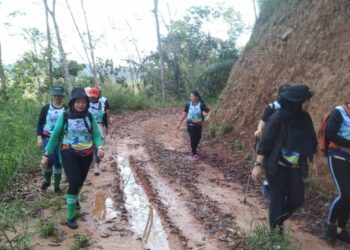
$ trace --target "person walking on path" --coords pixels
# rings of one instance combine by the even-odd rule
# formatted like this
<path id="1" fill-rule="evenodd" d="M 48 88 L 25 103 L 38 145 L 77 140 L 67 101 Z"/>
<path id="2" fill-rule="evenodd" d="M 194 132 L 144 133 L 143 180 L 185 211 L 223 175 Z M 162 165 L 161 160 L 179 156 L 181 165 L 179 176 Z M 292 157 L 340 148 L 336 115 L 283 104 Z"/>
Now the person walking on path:
<path id="1" fill-rule="evenodd" d="M 201 138 L 202 132 L 202 127 L 204 119 L 203 113 L 207 113 L 208 117 L 210 111 L 203 101 L 200 95 L 197 91 L 192 91 L 190 97 L 190 102 L 187 103 L 184 110 L 184 114 L 179 123 L 176 129 L 180 129 L 181 126 L 184 120 L 187 119 L 187 129 L 190 137 L 191 145 L 192 156 L 192 160 L 199 160 L 199 157 L 197 153 L 197 148 L 199 144 Z"/>
<path id="2" fill-rule="evenodd" d="M 42 107 L 38 120 L 37 125 L 37 139 L 38 147 L 44 150 L 54 130 L 58 118 L 66 109 L 67 111 L 67 106 L 63 104 L 63 99 L 65 95 L 64 87 L 55 85 L 51 87 L 50 94 L 52 98 L 52 102 Z M 57 146 L 54 151 L 49 157 L 47 166 L 44 170 L 44 181 L 41 187 L 43 191 L 47 190 L 51 183 L 51 178 L 53 173 L 54 179 L 54 193 L 62 193 L 62 190 L 60 189 L 60 185 L 62 173 L 62 166 L 59 159 L 59 147 Z"/>
<path id="3" fill-rule="evenodd" d="M 47 164 L 49 156 L 53 154 L 56 147 L 60 145 L 62 163 L 68 179 L 68 189 L 66 198 L 67 210 L 67 226 L 75 230 L 78 226 L 76 219 L 76 209 L 80 209 L 80 205 L 78 201 L 78 196 L 80 191 L 87 176 L 93 157 L 94 147 L 98 149 L 98 156 L 102 159 L 104 155 L 103 140 L 95 119 L 89 112 L 89 99 L 83 88 L 74 88 L 71 94 L 71 98 L 68 104 L 69 109 L 58 118 L 55 128 L 45 149 L 45 152 L 42 158 L 42 165 Z"/>
<path id="4" fill-rule="evenodd" d="M 272 231 L 276 230 L 283 235 L 284 229 L 283 225 L 285 220 L 289 218 L 302 203 L 304 200 L 304 193 L 305 187 L 304 180 L 308 174 L 308 162 L 312 160 L 317 147 L 317 139 L 312 120 L 308 112 L 311 98 L 314 94 L 307 85 L 302 84 L 289 87 L 287 90 L 282 92 L 280 101 L 281 109 L 273 113 L 267 122 L 258 151 L 258 155 L 252 171 L 252 180 L 257 181 L 261 176 L 264 168 L 270 187 L 269 223 Z"/>
<path id="5" fill-rule="evenodd" d="M 279 87 L 275 100 L 276 98 L 276 101 L 269 103 L 265 109 L 262 117 L 258 124 L 258 127 L 254 134 L 258 141 L 260 141 L 266 124 L 269 118 L 275 111 L 280 109 L 282 107 L 281 106 L 278 100 L 280 99 L 280 94 L 281 94 L 283 90 L 287 89 L 290 85 L 286 84 L 284 84 Z M 267 179 L 265 178 L 263 182 L 262 189 L 262 193 L 264 197 L 268 198 L 270 194 L 269 185 Z"/>
<path id="6" fill-rule="evenodd" d="M 88 89 L 87 95 L 89 96 L 90 100 L 89 112 L 93 115 L 96 121 L 99 128 L 101 134 L 104 139 L 105 136 L 105 131 L 107 135 L 108 133 L 108 126 L 106 109 L 105 102 L 101 101 L 99 98 L 100 94 L 100 90 L 96 87 L 95 87 Z M 100 175 L 101 171 L 100 166 L 99 167 L 101 160 L 98 156 L 97 152 L 97 148 L 95 148 L 94 155 L 93 166 L 94 164 L 94 171 L 95 175 Z"/>
<path id="7" fill-rule="evenodd" d="M 346 229 L 350 211 L 350 104 L 346 103 L 345 105 L 338 106 L 330 113 L 327 124 L 325 136 L 326 138 L 326 145 L 329 168 L 335 184 L 337 188 L 339 195 L 333 202 L 329 210 L 327 219 L 324 225 L 324 237 L 333 244 L 338 239 L 350 244 L 350 236 Z M 340 233 L 336 232 L 338 227 L 340 228 Z"/>
<path id="8" fill-rule="evenodd" d="M 107 98 L 103 96 L 102 95 L 102 87 L 101 89 L 100 85 L 96 85 L 96 87 L 99 91 L 99 98 L 98 100 L 104 105 L 105 109 L 105 113 L 107 121 L 107 124 L 110 125 L 110 106 Z"/>

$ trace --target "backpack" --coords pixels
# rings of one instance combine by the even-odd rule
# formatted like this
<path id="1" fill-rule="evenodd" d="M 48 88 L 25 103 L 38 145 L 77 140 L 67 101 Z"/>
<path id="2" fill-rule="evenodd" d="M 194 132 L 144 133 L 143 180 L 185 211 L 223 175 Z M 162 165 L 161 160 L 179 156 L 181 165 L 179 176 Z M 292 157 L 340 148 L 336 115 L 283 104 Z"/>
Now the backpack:
<path id="1" fill-rule="evenodd" d="M 49 103 L 50 104 L 46 104 L 44 107 L 44 114 L 45 118 L 46 118 L 51 104 Z M 67 111 L 68 110 L 68 106 L 67 105 L 63 105 L 64 111 Z"/>
<path id="2" fill-rule="evenodd" d="M 200 108 L 202 121 L 206 120 L 205 119 L 204 114 L 203 116 L 204 105 L 201 101 L 200 104 Z M 191 101 L 187 103 L 188 108 L 190 108 L 191 104 Z"/>
<path id="3" fill-rule="evenodd" d="M 90 122 L 90 126 L 88 123 L 86 119 L 86 117 L 83 119 L 85 127 L 88 129 L 89 134 L 93 135 L 92 134 L 92 119 L 93 121 L 92 115 L 89 111 L 87 115 L 87 116 Z M 68 128 L 67 129 L 68 121 L 68 112 L 65 111 L 63 114 L 63 128 L 65 131 L 66 132 Z M 63 132 L 62 135 L 63 137 Z"/>
<path id="4" fill-rule="evenodd" d="M 329 143 L 326 139 L 326 130 L 331 112 L 330 112 L 325 115 L 324 116 L 322 119 L 320 128 L 318 132 L 318 152 L 323 156 L 327 156 L 328 144 Z M 349 117 L 350 117 L 350 108 L 346 104 L 340 106 L 346 111 L 346 112 Z"/>

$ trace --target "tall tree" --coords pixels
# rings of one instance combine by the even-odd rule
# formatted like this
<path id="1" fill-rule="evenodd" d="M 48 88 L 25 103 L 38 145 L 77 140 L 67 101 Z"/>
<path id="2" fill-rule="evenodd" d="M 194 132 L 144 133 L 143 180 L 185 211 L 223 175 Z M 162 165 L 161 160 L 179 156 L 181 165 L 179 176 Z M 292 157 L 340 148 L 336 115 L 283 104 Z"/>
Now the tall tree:
<path id="1" fill-rule="evenodd" d="M 1 43 L 0 41 L 0 73 L 1 87 L 1 91 L 0 91 L 5 101 L 6 100 L 8 99 L 7 94 L 7 88 L 5 75 L 3 67 L 2 58 L 2 52 L 1 54 L 2 50 Z"/>
<path id="2" fill-rule="evenodd" d="M 257 15 L 256 2 L 255 0 L 252 0 L 253 2 L 254 11 L 255 15 L 255 20 L 257 20 Z"/>
<path id="3" fill-rule="evenodd" d="M 82 33 L 79 28 L 79 26 L 78 26 L 72 11 L 68 2 L 68 0 L 66 0 L 66 4 L 69 11 L 74 24 L 76 30 L 78 34 L 84 49 L 85 55 L 89 65 L 91 71 L 95 72 L 91 63 L 91 61 L 90 57 L 88 53 L 88 49 Z M 95 79 L 95 74 L 94 76 L 94 81 Z"/>
<path id="4" fill-rule="evenodd" d="M 50 88 L 53 84 L 53 74 L 52 55 L 52 49 L 51 38 L 51 34 L 49 20 L 49 14 L 47 6 L 47 0 L 42 0 L 44 1 L 45 11 L 46 24 L 47 42 L 47 54 L 48 68 L 49 86 Z"/>
<path id="5" fill-rule="evenodd" d="M 56 7 L 56 0 L 53 0 L 52 8 L 51 10 L 48 6 L 47 1 L 44 1 L 45 7 L 50 15 L 51 15 L 55 30 L 58 47 L 60 58 L 60 60 L 63 70 L 64 79 L 68 86 L 68 90 L 71 91 L 73 87 L 73 83 L 72 78 L 69 72 L 69 69 L 68 64 L 61 37 L 58 24 L 56 18 L 56 11 L 55 13 Z"/>
<path id="6" fill-rule="evenodd" d="M 162 47 L 160 32 L 160 28 L 158 14 L 158 0 L 154 0 L 154 10 L 153 12 L 155 17 L 156 25 L 156 29 L 158 45 L 157 47 L 159 56 L 160 77 L 161 78 L 162 88 L 162 93 L 163 101 L 165 100 L 166 96 L 166 81 L 164 75 L 164 56 L 163 52 Z"/>
<path id="7" fill-rule="evenodd" d="M 96 65 L 95 61 L 94 48 L 92 44 L 92 39 L 88 23 L 87 18 L 86 10 L 85 9 L 84 4 L 84 0 L 81 0 L 81 4 L 84 14 L 85 23 L 88 37 L 89 44 L 91 57 L 93 69 L 92 67 L 94 79 L 94 81 L 96 85 L 98 84 L 97 77 Z"/>

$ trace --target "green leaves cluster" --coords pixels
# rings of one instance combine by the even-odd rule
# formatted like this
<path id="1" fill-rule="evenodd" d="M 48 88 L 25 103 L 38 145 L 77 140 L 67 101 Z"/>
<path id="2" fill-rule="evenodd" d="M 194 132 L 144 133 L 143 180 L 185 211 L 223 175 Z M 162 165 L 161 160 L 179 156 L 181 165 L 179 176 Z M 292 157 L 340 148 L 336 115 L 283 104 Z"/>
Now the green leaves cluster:
<path id="1" fill-rule="evenodd" d="M 166 70 L 165 77 L 167 80 L 167 90 L 168 96 L 175 97 L 179 99 L 186 97 L 192 89 L 197 89 L 206 97 L 216 97 L 224 87 L 230 71 L 233 65 L 238 58 L 239 52 L 236 46 L 236 41 L 239 35 L 245 28 L 241 20 L 239 13 L 232 8 L 228 8 L 224 6 L 211 7 L 207 6 L 196 6 L 189 9 L 184 17 L 179 20 L 173 22 L 167 27 L 168 31 L 166 35 L 162 38 L 163 50 Z M 147 95 L 159 95 L 161 92 L 161 85 L 159 77 L 159 57 L 158 52 L 154 52 L 144 59 L 143 63 L 140 66 L 141 76 Z M 205 24 L 215 23 L 228 26 L 227 39 L 221 39 L 214 37 L 205 31 Z"/>

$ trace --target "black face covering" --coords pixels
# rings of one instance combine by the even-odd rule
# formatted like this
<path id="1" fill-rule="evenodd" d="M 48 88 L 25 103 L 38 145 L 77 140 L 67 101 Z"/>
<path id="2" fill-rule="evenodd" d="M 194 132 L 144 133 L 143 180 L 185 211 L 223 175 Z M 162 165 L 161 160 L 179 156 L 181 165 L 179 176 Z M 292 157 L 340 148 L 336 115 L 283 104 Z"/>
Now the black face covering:
<path id="1" fill-rule="evenodd" d="M 288 151 L 297 152 L 302 156 L 312 159 L 313 154 L 316 152 L 317 143 L 317 139 L 312 120 L 310 116 L 307 112 L 302 112 L 302 106 L 303 102 L 292 102 L 281 97 L 280 102 L 281 106 L 282 130 L 283 140 L 282 147 L 288 150 Z"/>

